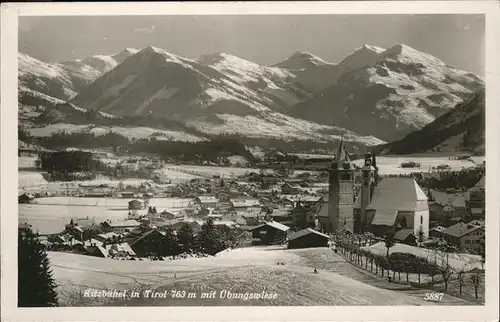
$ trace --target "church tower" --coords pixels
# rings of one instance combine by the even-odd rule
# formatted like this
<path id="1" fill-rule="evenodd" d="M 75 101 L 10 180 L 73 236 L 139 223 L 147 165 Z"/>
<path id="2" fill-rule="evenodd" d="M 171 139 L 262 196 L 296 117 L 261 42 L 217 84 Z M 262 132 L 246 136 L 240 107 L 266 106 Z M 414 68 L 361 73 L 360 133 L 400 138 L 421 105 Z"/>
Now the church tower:
<path id="1" fill-rule="evenodd" d="M 328 219 L 327 224 L 323 228 L 324 231 L 329 233 L 334 232 L 340 229 L 347 229 L 353 232 L 353 214 L 354 192 L 354 167 L 345 149 L 344 143 L 342 139 L 334 161 L 333 161 L 329 170 L 329 198 Z"/>
<path id="2" fill-rule="evenodd" d="M 372 153 L 366 153 L 365 158 L 364 165 L 361 170 L 362 178 L 362 182 L 360 194 L 358 198 L 360 198 L 360 202 L 359 225 L 360 223 L 359 229 L 357 226 L 356 232 L 361 233 L 365 233 L 368 223 L 367 219 L 368 217 L 367 212 L 373 196 L 373 192 L 375 187 L 376 181 L 376 169 L 373 165 L 373 162 L 376 162 L 375 157 L 370 154 Z"/>

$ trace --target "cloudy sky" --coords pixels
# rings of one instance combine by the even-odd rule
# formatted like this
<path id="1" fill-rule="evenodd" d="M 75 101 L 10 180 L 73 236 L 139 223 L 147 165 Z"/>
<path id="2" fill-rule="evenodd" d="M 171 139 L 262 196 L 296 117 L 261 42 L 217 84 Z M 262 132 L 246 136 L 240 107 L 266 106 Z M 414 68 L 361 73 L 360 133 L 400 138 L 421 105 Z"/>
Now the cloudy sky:
<path id="1" fill-rule="evenodd" d="M 399 42 L 431 54 L 454 66 L 479 74 L 484 76 L 484 17 L 480 15 L 301 15 L 231 16 L 127 16 L 33 17 L 19 17 L 19 51 L 48 62 L 65 61 L 100 54 L 113 54 L 125 48 L 142 48 L 150 45 L 162 48 L 172 53 L 195 59 L 204 54 L 226 52 L 261 64 L 272 65 L 285 59 L 296 51 L 310 52 L 330 62 L 338 62 L 355 49 L 365 44 L 388 48 Z"/>

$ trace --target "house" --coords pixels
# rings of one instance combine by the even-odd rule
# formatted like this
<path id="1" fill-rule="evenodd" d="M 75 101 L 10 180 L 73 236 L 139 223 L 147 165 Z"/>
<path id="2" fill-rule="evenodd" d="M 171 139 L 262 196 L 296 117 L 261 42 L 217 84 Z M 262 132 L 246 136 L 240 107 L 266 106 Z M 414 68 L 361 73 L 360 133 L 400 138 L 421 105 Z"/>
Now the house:
<path id="1" fill-rule="evenodd" d="M 144 202 L 140 200 L 136 199 L 135 199 L 128 202 L 128 209 L 131 210 L 140 210 L 144 208 Z"/>
<path id="2" fill-rule="evenodd" d="M 321 204 L 312 205 L 304 203 L 298 203 L 298 205 L 290 212 L 294 222 L 294 226 L 300 229 L 311 228 L 317 228 L 317 215 L 325 205 Z"/>
<path id="3" fill-rule="evenodd" d="M 110 230 L 118 234 L 123 234 L 128 232 L 140 226 L 139 222 L 135 220 L 123 220 L 125 221 L 108 222 L 104 222 L 103 225 L 106 230 Z"/>
<path id="4" fill-rule="evenodd" d="M 281 192 L 284 194 L 298 194 L 301 192 L 302 188 L 301 186 L 295 183 L 284 183 L 281 187 Z"/>
<path id="5" fill-rule="evenodd" d="M 216 206 L 219 201 L 216 197 L 212 196 L 199 196 L 194 199 L 194 201 L 195 203 L 203 206 Z"/>
<path id="6" fill-rule="evenodd" d="M 120 194 L 122 198 L 137 198 L 137 196 L 135 192 L 121 192 Z"/>
<path id="7" fill-rule="evenodd" d="M 467 195 L 466 202 L 467 213 L 469 218 L 476 219 L 484 219 L 485 213 L 485 176 L 483 176 L 476 184 L 474 187 L 469 190 Z"/>
<path id="8" fill-rule="evenodd" d="M 291 234 L 288 239 L 288 249 L 308 248 L 315 247 L 328 247 L 330 237 L 327 235 L 310 228 L 307 228 Z"/>
<path id="9" fill-rule="evenodd" d="M 109 233 L 104 233 L 94 236 L 94 239 L 98 241 L 103 242 L 107 240 L 110 240 L 119 238 L 121 235 L 114 232 L 107 232 Z"/>
<path id="10" fill-rule="evenodd" d="M 124 243 L 118 243 L 109 245 L 106 249 L 110 257 L 123 257 L 136 256 L 136 254 L 129 244 L 126 242 L 122 242 Z"/>
<path id="11" fill-rule="evenodd" d="M 156 229 L 152 229 L 143 233 L 137 238 L 129 242 L 131 248 L 137 256 L 142 257 L 148 256 L 153 253 L 154 253 L 164 236 L 164 233 Z"/>
<path id="12" fill-rule="evenodd" d="M 287 226 L 277 222 L 272 221 L 268 221 L 250 230 L 252 234 L 252 239 L 255 244 L 263 245 L 280 244 L 285 241 L 287 232 L 290 228 Z"/>
<path id="13" fill-rule="evenodd" d="M 236 209 L 242 209 L 256 207 L 260 207 L 261 205 L 258 199 L 248 198 L 241 198 L 239 199 L 231 199 L 230 202 L 231 206 Z"/>
<path id="14" fill-rule="evenodd" d="M 169 188 L 169 193 L 171 197 L 175 197 L 178 198 L 183 196 L 184 192 L 184 191 L 181 187 L 177 186 L 176 186 Z"/>
<path id="15" fill-rule="evenodd" d="M 414 234 L 414 233 L 413 229 L 401 229 L 397 231 L 396 231 L 394 235 L 394 238 L 397 242 L 409 245 L 416 245 L 416 242 L 417 238 Z"/>
<path id="16" fill-rule="evenodd" d="M 159 215 L 162 219 L 171 220 L 178 218 L 181 218 L 185 216 L 181 213 L 176 213 L 170 212 L 167 210 L 163 210 Z"/>
<path id="17" fill-rule="evenodd" d="M 460 252 L 464 252 L 477 253 L 481 248 L 485 241 L 485 228 L 478 225 L 473 224 L 473 225 L 460 222 L 454 225 L 441 230 L 442 231 L 435 230 L 433 236 L 440 237 L 447 241 L 450 244 L 454 245 L 458 248 Z"/>
<path id="18" fill-rule="evenodd" d="M 26 223 L 19 223 L 18 228 L 18 232 L 23 233 L 27 233 L 25 232 L 31 231 L 32 227 L 32 226 L 25 222 Z"/>
<path id="19" fill-rule="evenodd" d="M 24 193 L 19 196 L 18 197 L 18 203 L 21 204 L 27 204 L 35 202 L 35 198 L 32 194 L 28 193 Z"/>

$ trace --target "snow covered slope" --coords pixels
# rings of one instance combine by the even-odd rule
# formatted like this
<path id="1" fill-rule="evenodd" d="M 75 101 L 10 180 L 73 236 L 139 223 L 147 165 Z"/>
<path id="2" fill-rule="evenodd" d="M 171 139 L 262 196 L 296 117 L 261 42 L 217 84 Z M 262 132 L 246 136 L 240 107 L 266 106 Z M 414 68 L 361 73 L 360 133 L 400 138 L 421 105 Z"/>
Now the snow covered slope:
<path id="1" fill-rule="evenodd" d="M 485 149 L 485 98 L 483 89 L 472 95 L 471 98 L 458 105 L 453 109 L 439 117 L 432 122 L 421 129 L 411 133 L 401 140 L 380 147 L 381 151 L 385 153 L 407 154 L 431 151 L 447 152 L 454 151 L 465 151 L 484 155 Z"/>
<path id="2" fill-rule="evenodd" d="M 30 90 L 63 100 L 67 100 L 73 97 L 84 87 L 90 84 L 105 72 L 109 71 L 127 58 L 138 51 L 134 49 L 126 49 L 116 54 L 109 56 L 100 55 L 78 60 L 51 64 L 43 62 L 23 53 L 18 53 L 18 71 L 19 85 Z"/>
<path id="3" fill-rule="evenodd" d="M 149 47 L 142 50 L 100 78 L 72 100 L 73 104 L 86 109 L 96 109 L 121 116 L 140 115 L 150 115 L 161 118 L 165 117 L 185 122 L 203 132 L 213 134 L 231 133 L 252 137 L 267 137 L 286 139 L 311 139 L 323 141 L 334 140 L 343 134 L 355 141 L 377 144 L 383 142 L 371 137 L 365 138 L 340 128 L 320 125 L 285 115 L 286 108 L 312 95 L 309 91 L 294 84 L 296 76 L 282 68 L 262 66 L 231 55 L 220 53 L 203 56 L 197 61 L 174 55 L 158 48 Z"/>
<path id="4" fill-rule="evenodd" d="M 323 124 L 339 126 L 363 135 L 373 135 L 385 140 L 396 140 L 416 129 L 421 128 L 468 97 L 476 90 L 484 86 L 483 80 L 475 75 L 449 66 L 437 58 L 404 45 L 398 44 L 384 51 L 377 47 L 363 46 L 340 63 L 348 71 L 341 74 L 336 84 L 331 86 L 317 94 L 313 98 L 300 103 L 291 109 L 291 115 Z"/>

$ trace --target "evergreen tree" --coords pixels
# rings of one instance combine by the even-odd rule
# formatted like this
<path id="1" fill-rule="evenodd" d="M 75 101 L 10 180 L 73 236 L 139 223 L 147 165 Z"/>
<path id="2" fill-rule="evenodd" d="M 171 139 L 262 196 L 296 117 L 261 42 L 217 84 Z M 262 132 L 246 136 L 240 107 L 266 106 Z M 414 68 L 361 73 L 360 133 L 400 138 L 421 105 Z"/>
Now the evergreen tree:
<path id="1" fill-rule="evenodd" d="M 18 233 L 18 307 L 51 307 L 58 306 L 58 300 L 55 288 L 57 287 L 50 269 L 50 263 L 43 245 L 37 240 L 37 236 L 30 230 Z"/>
<path id="2" fill-rule="evenodd" d="M 213 219 L 210 218 L 202 227 L 200 232 L 197 236 L 197 245 L 200 251 L 206 254 L 213 255 L 224 249 L 220 232 L 217 229 L 213 223 Z"/>
<path id="3" fill-rule="evenodd" d="M 193 230 L 186 222 L 178 231 L 178 235 L 177 235 L 181 249 L 181 252 L 184 253 L 188 252 L 192 250 L 195 250 L 196 247 L 195 242 L 195 238 Z"/>
<path id="4" fill-rule="evenodd" d="M 161 242 L 160 256 L 172 256 L 179 255 L 180 251 L 179 241 L 178 238 L 169 227 L 164 232 L 164 236 Z"/>

